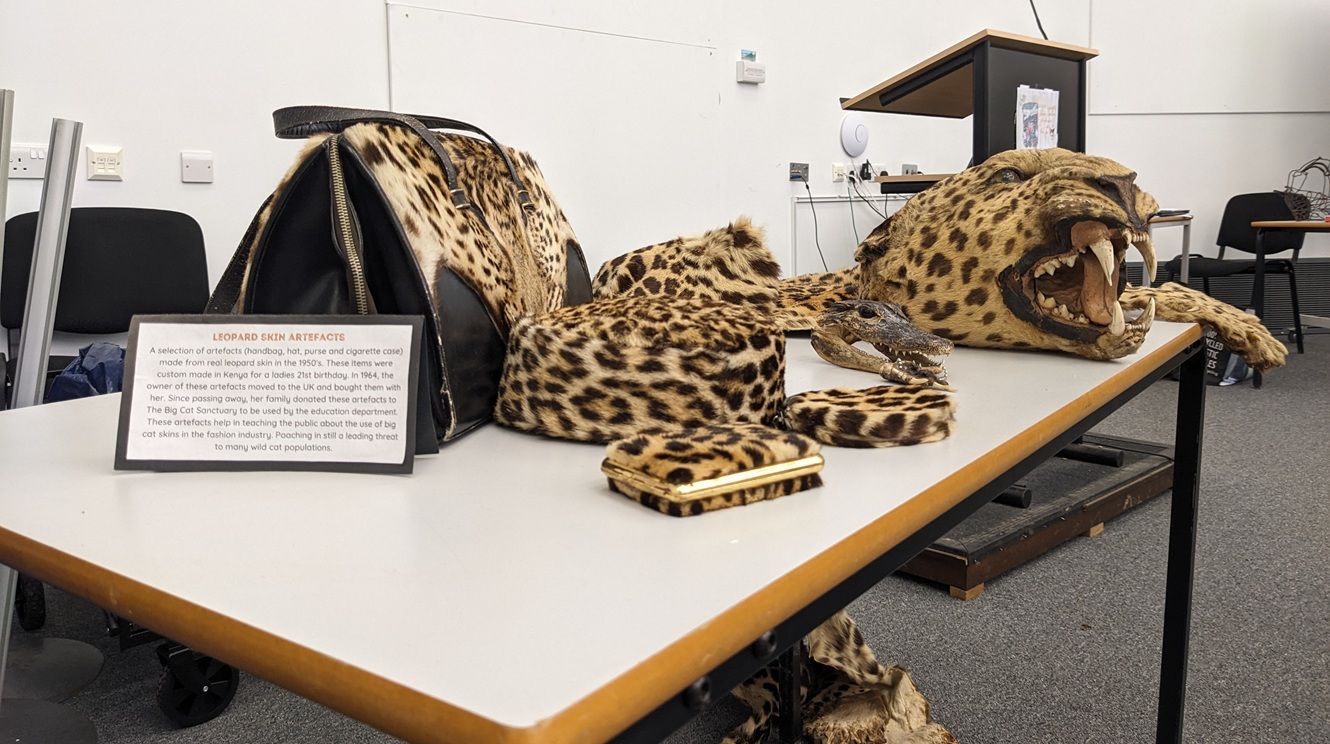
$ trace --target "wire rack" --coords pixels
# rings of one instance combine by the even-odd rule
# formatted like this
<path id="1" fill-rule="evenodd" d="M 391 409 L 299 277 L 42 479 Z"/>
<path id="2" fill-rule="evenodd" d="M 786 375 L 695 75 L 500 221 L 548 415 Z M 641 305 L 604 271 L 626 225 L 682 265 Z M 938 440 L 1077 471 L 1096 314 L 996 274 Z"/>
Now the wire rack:
<path id="1" fill-rule="evenodd" d="M 1281 191 L 1294 218 L 1300 220 L 1319 219 L 1330 213 L 1330 159 L 1320 157 L 1312 160 L 1300 167 L 1289 172 L 1285 189 Z"/>

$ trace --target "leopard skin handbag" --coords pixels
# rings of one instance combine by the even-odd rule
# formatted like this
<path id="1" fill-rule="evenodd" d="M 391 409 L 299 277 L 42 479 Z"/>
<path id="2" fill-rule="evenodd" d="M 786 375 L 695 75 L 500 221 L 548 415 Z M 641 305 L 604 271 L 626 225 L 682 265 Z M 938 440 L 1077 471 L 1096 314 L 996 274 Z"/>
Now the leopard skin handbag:
<path id="1" fill-rule="evenodd" d="M 435 437 L 416 436 L 424 447 L 456 438 L 488 421 L 494 409 L 509 330 L 522 318 L 590 300 L 590 279 L 581 248 L 534 161 L 527 153 L 505 147 L 475 126 L 451 119 L 336 107 L 292 107 L 273 112 L 276 134 L 283 138 L 308 138 L 305 148 L 254 219 L 209 302 L 206 312 L 242 314 L 400 314 L 424 316 L 426 332 L 422 351 L 420 400 L 428 400 Z M 422 414 L 417 426 L 431 424 Z"/>

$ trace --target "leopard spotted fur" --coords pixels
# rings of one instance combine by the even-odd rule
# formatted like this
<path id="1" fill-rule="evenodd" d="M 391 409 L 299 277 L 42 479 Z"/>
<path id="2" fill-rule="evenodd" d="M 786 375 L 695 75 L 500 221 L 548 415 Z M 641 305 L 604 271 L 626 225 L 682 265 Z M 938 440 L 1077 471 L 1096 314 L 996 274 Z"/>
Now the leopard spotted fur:
<path id="1" fill-rule="evenodd" d="M 683 236 L 628 252 L 605 263 L 593 278 L 593 293 L 597 298 L 619 296 L 648 296 L 715 299 L 733 303 L 770 306 L 776 320 L 786 331 L 808 331 L 814 328 L 821 312 L 836 301 L 857 296 L 857 273 L 809 275 L 782 282 L 779 278 L 779 264 L 766 245 L 764 232 L 743 215 L 729 225 L 692 236 Z"/>
<path id="2" fill-rule="evenodd" d="M 862 389 L 838 388 L 810 391 L 791 396 L 785 404 L 784 418 L 787 427 L 829 445 L 848 447 L 876 447 L 905 446 L 941 440 L 950 435 L 955 415 L 954 397 L 929 385 L 888 385 Z"/>
<path id="3" fill-rule="evenodd" d="M 821 624 L 805 638 L 808 656 L 800 689 L 804 733 L 811 744 L 956 744 L 956 739 L 942 725 L 932 722 L 928 703 L 915 686 L 908 672 L 900 666 L 883 667 L 848 614 L 842 610 Z M 769 667 L 752 677 L 733 693 L 750 708 L 750 716 L 725 738 L 722 744 L 759 744 L 770 740 L 779 699 L 778 686 Z"/>
<path id="4" fill-rule="evenodd" d="M 609 462 L 672 484 L 687 484 L 779 463 L 789 462 L 818 454 L 820 448 L 815 441 L 799 434 L 754 424 L 724 424 L 685 429 L 648 429 L 630 437 L 613 442 L 607 447 L 606 458 Z M 610 480 L 611 488 L 665 514 L 683 516 L 775 498 L 822 485 L 820 476 L 815 473 L 767 485 L 698 498 L 677 499 L 645 492 L 627 483 Z"/>
<path id="5" fill-rule="evenodd" d="M 521 317 L 547 312 L 564 305 L 569 262 L 585 265 L 580 245 L 533 158 L 521 150 L 506 149 L 531 197 L 530 209 L 518 207 L 514 185 L 504 176 L 506 169 L 489 143 L 463 135 L 439 134 L 439 142 L 455 164 L 471 206 L 454 206 L 437 156 L 417 135 L 401 127 L 380 123 L 358 123 L 338 135 L 353 156 L 366 168 L 404 229 L 406 241 L 419 266 L 432 307 L 439 308 L 439 271 L 446 266 L 475 290 L 503 332 Z M 284 193 L 330 135 L 321 134 L 311 137 L 275 190 L 274 195 Z M 275 200 L 270 198 L 255 217 L 248 245 L 238 250 L 235 261 L 250 262 L 273 212 Z M 213 307 L 212 311 L 239 312 L 244 299 L 229 307 Z M 245 271 L 238 296 L 244 298 L 251 272 Z"/>
<path id="6" fill-rule="evenodd" d="M 1272 336 L 1257 317 L 1194 289 L 1174 283 L 1166 283 L 1156 288 L 1129 287 L 1120 297 L 1124 306 L 1144 307 L 1153 301 L 1156 309 L 1156 317 L 1165 321 L 1188 322 L 1202 322 L 1214 328 L 1227 347 L 1241 356 L 1255 369 L 1263 371 L 1283 365 L 1288 353 L 1287 347 Z"/>
<path id="7" fill-rule="evenodd" d="M 604 442 L 631 435 L 647 426 L 699 427 L 719 422 L 770 423 L 777 419 L 784 396 L 785 340 L 780 328 L 757 307 L 707 299 L 669 300 L 652 297 L 625 297 L 599 300 L 520 320 L 511 333 L 495 415 L 497 422 L 516 429 L 581 441 Z"/>

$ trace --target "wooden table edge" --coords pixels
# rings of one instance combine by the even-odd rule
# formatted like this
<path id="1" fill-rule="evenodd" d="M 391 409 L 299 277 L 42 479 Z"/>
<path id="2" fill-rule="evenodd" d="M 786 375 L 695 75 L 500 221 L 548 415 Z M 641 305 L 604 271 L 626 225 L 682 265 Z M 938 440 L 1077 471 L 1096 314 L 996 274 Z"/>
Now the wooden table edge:
<path id="1" fill-rule="evenodd" d="M 1249 223 L 1252 228 L 1269 230 L 1271 229 L 1280 230 L 1284 229 L 1314 231 L 1330 230 L 1330 222 L 1319 220 L 1260 220 Z"/>
<path id="2" fill-rule="evenodd" d="M 841 101 L 842 109 L 875 112 L 884 112 L 873 99 L 886 90 L 922 74 L 931 68 L 961 55 L 977 46 L 987 39 L 992 39 L 1004 48 L 1022 49 L 1027 46 L 1042 49 L 1046 54 L 1064 59 L 1084 61 L 1098 56 L 1098 50 L 1091 48 L 993 29 L 985 28 L 854 96 Z"/>
<path id="3" fill-rule="evenodd" d="M 1199 325 L 1194 326 L 959 471 L 753 594 L 561 712 L 530 727 L 508 726 L 96 565 L 0 527 L 0 562 L 82 597 L 103 608 L 179 642 L 400 738 L 417 742 L 522 744 L 605 741 L 622 731 L 695 680 L 928 523 L 1155 370 L 1202 336 Z"/>

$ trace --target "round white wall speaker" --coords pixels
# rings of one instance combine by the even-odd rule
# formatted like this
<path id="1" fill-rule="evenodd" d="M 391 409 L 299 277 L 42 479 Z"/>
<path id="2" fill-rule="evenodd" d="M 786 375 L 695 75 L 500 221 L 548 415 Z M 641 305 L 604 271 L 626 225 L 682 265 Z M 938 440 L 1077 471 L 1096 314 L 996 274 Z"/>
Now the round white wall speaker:
<path id="1" fill-rule="evenodd" d="M 842 147 L 846 154 L 853 158 L 861 156 L 866 150 L 869 137 L 869 131 L 862 115 L 856 112 L 851 112 L 844 115 L 841 122 L 840 131 L 840 136 Z"/>

